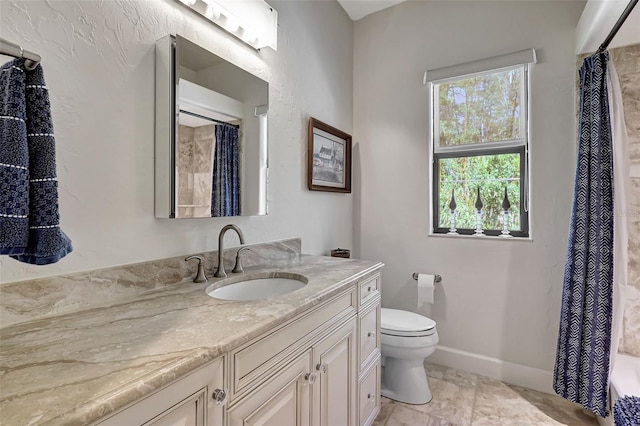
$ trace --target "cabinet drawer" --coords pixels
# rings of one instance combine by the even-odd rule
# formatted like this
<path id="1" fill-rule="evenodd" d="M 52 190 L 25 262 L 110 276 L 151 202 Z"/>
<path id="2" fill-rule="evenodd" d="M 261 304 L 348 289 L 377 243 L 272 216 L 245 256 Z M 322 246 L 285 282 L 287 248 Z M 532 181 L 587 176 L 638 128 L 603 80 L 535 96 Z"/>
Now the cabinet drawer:
<path id="1" fill-rule="evenodd" d="M 360 381 L 358 390 L 359 394 L 358 400 L 359 402 L 359 418 L 358 423 L 360 426 L 371 425 L 375 419 L 379 411 L 380 403 L 380 386 L 381 380 L 380 371 L 380 359 L 378 358 L 377 362 L 366 372 Z"/>
<path id="2" fill-rule="evenodd" d="M 207 424 L 204 420 L 204 402 L 208 391 L 204 388 L 176 406 L 169 409 L 143 425 L 144 426 L 153 426 L 198 425 Z"/>
<path id="3" fill-rule="evenodd" d="M 380 293 L 380 274 L 375 274 L 375 275 L 365 279 L 359 284 L 359 306 L 361 307 Z"/>
<path id="4" fill-rule="evenodd" d="M 366 311 L 361 313 L 359 317 L 359 333 L 360 337 L 359 348 L 359 362 L 360 368 L 363 368 L 368 362 L 371 357 L 377 356 L 380 345 L 380 303 L 372 306 Z"/>
<path id="5" fill-rule="evenodd" d="M 269 370 L 288 357 L 308 347 L 311 341 L 319 336 L 330 324 L 334 324 L 350 315 L 354 315 L 356 311 L 356 291 L 353 287 L 351 290 L 338 296 L 316 309 L 299 317 L 297 317 L 257 340 L 244 345 L 232 352 L 232 397 L 269 372 Z"/>

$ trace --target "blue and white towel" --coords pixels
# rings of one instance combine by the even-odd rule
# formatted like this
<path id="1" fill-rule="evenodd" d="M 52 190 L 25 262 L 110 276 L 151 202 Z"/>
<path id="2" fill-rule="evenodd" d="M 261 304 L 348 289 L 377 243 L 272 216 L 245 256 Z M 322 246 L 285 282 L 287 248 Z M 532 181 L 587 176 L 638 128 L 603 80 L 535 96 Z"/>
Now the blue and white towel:
<path id="1" fill-rule="evenodd" d="M 615 426 L 636 426 L 640 425 L 640 397 L 636 396 L 626 396 L 617 400 L 614 406 L 614 418 Z"/>
<path id="2" fill-rule="evenodd" d="M 58 198 L 55 158 L 55 143 L 48 91 L 40 64 L 32 71 L 25 71 L 23 59 L 16 59 L 0 67 L 0 254 L 8 255 L 22 262 L 40 265 L 54 263 L 72 251 L 71 241 L 59 227 Z"/>

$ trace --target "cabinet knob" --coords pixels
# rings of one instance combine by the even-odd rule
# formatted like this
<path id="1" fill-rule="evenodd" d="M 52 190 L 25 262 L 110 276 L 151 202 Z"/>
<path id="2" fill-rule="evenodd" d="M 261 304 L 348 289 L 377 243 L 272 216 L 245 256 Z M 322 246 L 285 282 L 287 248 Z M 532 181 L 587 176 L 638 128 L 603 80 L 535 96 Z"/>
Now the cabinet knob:
<path id="1" fill-rule="evenodd" d="M 213 398 L 217 405 L 225 405 L 227 401 L 228 397 L 228 391 L 225 389 L 215 389 L 212 394 L 212 398 Z"/>
<path id="2" fill-rule="evenodd" d="M 374 289 L 375 288 L 371 286 L 370 285 L 367 289 L 368 292 L 372 292 Z"/>
<path id="3" fill-rule="evenodd" d="M 320 372 L 322 374 L 327 372 L 327 365 L 325 364 L 317 364 L 316 366 L 316 370 Z"/>
<path id="4" fill-rule="evenodd" d="M 317 376 L 317 374 L 313 373 L 307 373 L 305 376 L 305 381 L 306 379 L 309 383 L 310 384 L 314 384 L 316 380 Z"/>
<path id="5" fill-rule="evenodd" d="M 367 399 L 371 400 L 374 396 L 374 395 L 370 393 L 368 394 L 367 395 Z"/>
<path id="6" fill-rule="evenodd" d="M 374 332 L 368 332 L 367 335 L 368 339 L 369 337 L 370 339 L 375 337 L 376 335 L 376 333 Z"/>

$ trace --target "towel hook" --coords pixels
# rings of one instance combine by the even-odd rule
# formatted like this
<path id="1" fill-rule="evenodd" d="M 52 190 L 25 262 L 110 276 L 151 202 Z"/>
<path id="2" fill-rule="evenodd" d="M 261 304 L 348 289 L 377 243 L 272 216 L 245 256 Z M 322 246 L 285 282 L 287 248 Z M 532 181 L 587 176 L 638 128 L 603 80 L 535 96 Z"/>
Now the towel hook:
<path id="1" fill-rule="evenodd" d="M 434 277 L 434 282 L 438 283 L 442 281 L 442 279 L 441 275 L 437 274 L 435 274 Z M 415 272 L 414 272 L 412 276 L 414 280 L 418 280 L 419 273 Z"/>

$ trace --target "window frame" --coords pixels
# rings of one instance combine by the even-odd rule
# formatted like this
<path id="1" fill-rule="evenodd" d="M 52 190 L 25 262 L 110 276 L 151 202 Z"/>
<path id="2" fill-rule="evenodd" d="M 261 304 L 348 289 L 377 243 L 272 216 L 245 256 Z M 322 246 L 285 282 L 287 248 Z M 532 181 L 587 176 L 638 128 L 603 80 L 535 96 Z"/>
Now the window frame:
<path id="1" fill-rule="evenodd" d="M 440 227 L 438 226 L 440 219 L 440 210 L 439 206 L 440 190 L 439 167 L 441 159 L 507 154 L 519 154 L 521 175 L 522 171 L 526 170 L 526 148 L 524 144 L 519 146 L 495 148 L 482 151 L 476 149 L 473 153 L 463 152 L 434 153 L 433 172 L 433 181 L 432 190 L 433 196 L 432 200 L 434 208 L 433 215 L 433 234 L 447 234 L 450 228 Z M 510 234 L 514 237 L 529 238 L 529 218 L 528 212 L 524 208 L 520 208 L 520 230 L 510 230 Z M 520 178 L 520 206 L 525 206 L 526 179 Z M 465 228 L 457 228 L 457 233 L 461 235 L 473 235 L 476 229 Z M 482 229 L 487 236 L 497 236 L 501 235 L 501 230 L 489 229 Z"/>
<path id="2" fill-rule="evenodd" d="M 431 192 L 432 196 L 431 227 L 431 235 L 441 235 L 449 233 L 449 228 L 439 227 L 440 215 L 439 197 L 440 193 L 440 159 L 506 154 L 520 154 L 520 230 L 510 230 L 510 235 L 519 238 L 530 238 L 529 205 L 530 194 L 529 145 L 529 101 L 530 81 L 529 77 L 530 63 L 521 63 L 513 65 L 486 69 L 476 72 L 428 81 L 430 93 L 431 134 L 430 143 L 432 158 L 432 177 Z M 505 72 L 514 69 L 522 69 L 521 93 L 520 138 L 500 141 L 472 143 L 445 147 L 439 147 L 439 111 L 439 95 L 435 89 L 439 85 L 479 76 Z M 501 230 L 491 229 L 483 229 L 485 236 L 501 236 Z M 471 235 L 475 234 L 475 229 L 457 228 L 457 233 L 461 235 Z"/>

